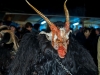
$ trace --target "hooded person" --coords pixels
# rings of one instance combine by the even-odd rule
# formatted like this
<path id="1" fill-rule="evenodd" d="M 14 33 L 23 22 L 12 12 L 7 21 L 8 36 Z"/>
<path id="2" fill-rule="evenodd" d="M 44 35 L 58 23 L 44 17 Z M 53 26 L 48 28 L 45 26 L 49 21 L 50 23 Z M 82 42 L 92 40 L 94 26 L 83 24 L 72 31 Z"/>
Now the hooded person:
<path id="1" fill-rule="evenodd" d="M 8 74 L 7 69 L 7 68 L 10 63 L 12 59 L 12 56 L 15 56 L 16 51 L 17 53 L 17 47 L 18 49 L 17 45 L 18 45 L 15 39 L 15 35 L 13 34 L 11 30 L 8 29 L 9 27 L 5 25 L 1 25 L 3 26 L 0 26 L 0 73 L 3 75 L 7 75 Z"/>
<path id="2" fill-rule="evenodd" d="M 19 48 L 14 60 L 13 61 L 10 65 L 9 68 L 9 75 L 97 75 L 98 73 L 97 67 L 94 62 L 92 57 L 88 51 L 74 39 L 73 35 L 69 27 L 70 27 L 69 18 L 69 14 L 66 6 L 66 2 L 67 0 L 64 3 L 64 8 L 65 12 L 66 20 L 65 22 L 58 21 L 54 23 L 52 23 L 49 19 L 33 6 L 26 0 L 26 1 L 30 7 L 34 10 L 47 22 L 50 29 L 50 31 L 46 32 L 47 31 L 42 31 L 38 34 L 32 33 L 27 33 L 27 34 L 23 36 L 22 40 L 21 40 Z"/>

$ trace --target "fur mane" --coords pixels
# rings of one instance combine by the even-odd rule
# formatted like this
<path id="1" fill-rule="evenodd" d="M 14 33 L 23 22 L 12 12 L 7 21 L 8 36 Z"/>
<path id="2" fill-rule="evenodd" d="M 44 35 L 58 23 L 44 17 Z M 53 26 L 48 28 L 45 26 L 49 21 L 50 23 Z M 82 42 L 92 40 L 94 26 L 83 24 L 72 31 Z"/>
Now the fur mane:
<path id="1" fill-rule="evenodd" d="M 29 33 L 25 35 L 22 40 L 20 44 L 20 46 L 18 50 L 17 54 L 15 58 L 11 64 L 9 68 L 9 75 L 65 75 L 67 74 L 65 70 L 61 67 L 55 59 L 58 59 L 70 72 L 74 75 L 97 75 L 97 68 L 91 56 L 87 50 L 82 46 L 74 39 L 72 34 L 69 35 L 69 39 L 68 52 L 66 55 L 67 56 L 63 59 L 59 58 L 59 57 L 56 50 L 52 47 L 51 42 L 47 40 L 45 35 L 44 34 L 40 35 L 38 33 L 38 35 L 33 33 Z"/>

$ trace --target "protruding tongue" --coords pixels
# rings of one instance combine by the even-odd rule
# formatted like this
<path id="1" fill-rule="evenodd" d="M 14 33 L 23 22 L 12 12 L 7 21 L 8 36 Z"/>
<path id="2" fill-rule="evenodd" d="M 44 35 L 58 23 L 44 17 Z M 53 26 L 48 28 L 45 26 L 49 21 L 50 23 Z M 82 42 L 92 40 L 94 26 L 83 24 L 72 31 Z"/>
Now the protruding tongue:
<path id="1" fill-rule="evenodd" d="M 60 58 L 64 58 L 66 54 L 65 48 L 63 46 L 59 46 L 58 50 L 58 54 Z"/>

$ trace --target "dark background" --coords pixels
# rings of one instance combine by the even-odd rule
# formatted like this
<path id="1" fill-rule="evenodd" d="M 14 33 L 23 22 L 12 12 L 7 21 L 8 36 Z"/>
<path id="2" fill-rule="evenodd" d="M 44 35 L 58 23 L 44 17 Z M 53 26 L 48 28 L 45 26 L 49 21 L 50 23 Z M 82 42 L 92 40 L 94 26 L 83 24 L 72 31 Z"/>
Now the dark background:
<path id="1" fill-rule="evenodd" d="M 76 16 L 91 17 L 100 17 L 100 10 L 99 12 L 100 7 L 99 0 L 68 0 L 67 4 L 66 4 L 68 8 L 70 16 Z M 65 0 L 27 0 L 39 10 L 43 13 L 49 15 L 64 15 L 63 4 Z M 29 13 L 36 14 L 36 12 L 31 9 L 27 4 L 25 1 L 26 0 L 0 0 L 0 11 L 3 12 L 8 12 L 23 13 Z"/>

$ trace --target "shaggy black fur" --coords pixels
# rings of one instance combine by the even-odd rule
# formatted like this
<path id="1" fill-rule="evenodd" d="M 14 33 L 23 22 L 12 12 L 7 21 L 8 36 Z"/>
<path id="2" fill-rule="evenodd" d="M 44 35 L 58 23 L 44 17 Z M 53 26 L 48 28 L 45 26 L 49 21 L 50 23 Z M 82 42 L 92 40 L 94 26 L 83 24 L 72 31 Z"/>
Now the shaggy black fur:
<path id="1" fill-rule="evenodd" d="M 2 75 L 7 75 L 7 68 L 11 61 L 11 54 L 10 53 L 13 49 L 13 43 L 7 44 L 5 44 L 9 41 L 10 37 L 10 34 L 9 33 L 5 33 L 2 39 L 1 41 L 0 39 L 0 71 Z"/>
<path id="2" fill-rule="evenodd" d="M 12 63 L 11 64 L 9 68 L 9 75 L 68 75 L 68 74 L 65 70 L 65 69 L 61 67 L 56 60 L 56 59 L 64 65 L 72 74 L 73 75 L 98 75 L 98 71 L 96 66 L 93 60 L 93 59 L 87 50 L 82 47 L 84 46 L 82 46 L 73 38 L 73 34 L 71 32 L 69 36 L 70 37 L 69 40 L 68 51 L 65 58 L 62 59 L 60 58 L 59 57 L 56 50 L 52 47 L 51 42 L 47 40 L 45 35 L 44 34 L 38 35 L 40 34 L 36 35 L 35 33 L 27 33 L 22 39 L 21 43 L 16 56 Z"/>

